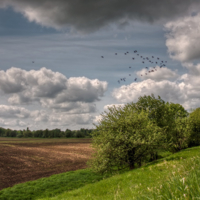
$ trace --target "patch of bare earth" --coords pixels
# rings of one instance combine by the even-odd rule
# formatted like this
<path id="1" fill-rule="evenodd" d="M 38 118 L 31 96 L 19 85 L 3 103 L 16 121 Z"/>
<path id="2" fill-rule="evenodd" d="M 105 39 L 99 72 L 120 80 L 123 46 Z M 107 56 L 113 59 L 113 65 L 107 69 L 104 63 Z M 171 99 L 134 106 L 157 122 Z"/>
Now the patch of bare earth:
<path id="1" fill-rule="evenodd" d="M 79 143 L 57 142 L 55 143 L 14 143 L 0 144 L 0 190 L 4 188 L 11 187 L 16 184 L 38 179 L 43 177 L 47 177 L 52 175 L 74 170 L 82 169 L 87 167 L 86 163 L 89 159 L 93 151 L 92 147 L 90 142 L 86 143 Z"/>

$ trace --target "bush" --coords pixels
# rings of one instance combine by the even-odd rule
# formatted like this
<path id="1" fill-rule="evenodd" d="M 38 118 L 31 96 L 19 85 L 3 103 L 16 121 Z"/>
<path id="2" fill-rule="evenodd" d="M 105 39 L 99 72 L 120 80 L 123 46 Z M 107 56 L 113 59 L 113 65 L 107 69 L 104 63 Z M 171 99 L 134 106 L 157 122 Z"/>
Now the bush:
<path id="1" fill-rule="evenodd" d="M 186 118 L 182 118 L 178 117 L 180 118 L 175 119 L 173 124 L 172 122 L 168 133 L 168 137 L 170 138 L 168 141 L 168 150 L 173 153 L 177 152 L 183 149 L 188 147 L 189 142 L 191 133 L 190 122 L 191 122 L 190 119 Z"/>
<path id="2" fill-rule="evenodd" d="M 148 112 L 142 110 L 141 112 L 135 111 L 135 109 L 129 105 L 126 105 L 123 109 L 119 108 L 118 111 L 115 107 L 109 108 L 110 112 L 105 115 L 102 114 L 103 118 L 100 122 L 100 125 L 96 125 L 96 131 L 92 134 L 93 138 L 93 144 L 92 144 L 96 151 L 93 155 L 93 159 L 92 159 L 87 163 L 94 171 L 103 173 L 108 171 L 121 170 L 126 168 L 133 169 L 137 166 L 139 166 L 153 155 L 156 155 L 156 152 L 159 147 L 165 143 L 165 137 L 164 130 L 156 125 L 155 121 L 149 119 Z"/>
<path id="3" fill-rule="evenodd" d="M 192 114 L 191 112 L 189 117 L 191 121 L 191 130 L 192 130 L 189 142 L 189 147 L 195 146 L 199 146 L 200 144 L 200 108 L 196 108 L 198 109 L 193 110 Z"/>

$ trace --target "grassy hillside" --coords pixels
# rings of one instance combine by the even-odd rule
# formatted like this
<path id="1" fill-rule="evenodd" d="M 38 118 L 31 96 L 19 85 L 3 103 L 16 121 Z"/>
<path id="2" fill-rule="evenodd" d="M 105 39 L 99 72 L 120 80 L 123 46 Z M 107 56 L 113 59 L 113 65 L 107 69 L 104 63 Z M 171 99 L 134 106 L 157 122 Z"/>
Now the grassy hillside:
<path id="1" fill-rule="evenodd" d="M 94 173 L 87 169 L 64 173 L 45 178 L 16 185 L 11 188 L 7 188 L 0 191 L 0 200 L 34 199 L 47 200 L 47 199 L 56 200 L 66 199 L 81 200 L 87 199 L 88 200 L 93 200 L 138 199 L 145 199 L 147 196 L 150 199 L 192 199 L 192 197 L 200 197 L 200 185 L 199 187 L 200 179 L 200 164 L 199 166 L 200 147 L 192 147 L 194 148 L 189 148 L 175 154 L 165 154 L 166 157 L 153 162 L 149 163 L 142 167 L 131 171 L 124 171 L 119 174 L 103 176 Z"/>

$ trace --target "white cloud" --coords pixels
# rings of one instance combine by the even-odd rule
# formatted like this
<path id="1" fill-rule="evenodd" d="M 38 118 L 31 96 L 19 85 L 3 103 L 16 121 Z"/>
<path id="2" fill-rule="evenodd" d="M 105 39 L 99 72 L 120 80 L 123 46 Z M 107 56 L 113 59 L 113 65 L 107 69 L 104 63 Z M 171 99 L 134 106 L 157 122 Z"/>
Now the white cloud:
<path id="1" fill-rule="evenodd" d="M 200 42 L 199 44 L 200 36 L 200 23 L 199 25 L 200 17 L 200 13 L 194 16 L 190 16 L 178 19 L 178 20 L 168 22 L 165 26 L 166 31 L 169 31 L 166 35 L 167 39 L 166 41 L 166 45 L 171 58 L 182 62 L 186 62 L 191 61 L 196 59 L 200 59 Z"/>
<path id="2" fill-rule="evenodd" d="M 0 125 L 1 127 L 5 127 L 15 129 L 17 127 L 23 128 L 22 127 L 24 128 L 28 126 L 28 123 L 25 122 L 18 119 L 6 120 L 2 118 L 0 118 Z"/>
<path id="3" fill-rule="evenodd" d="M 0 117 L 7 118 L 26 118 L 30 116 L 30 111 L 22 107 L 11 106 L 5 105 L 0 105 Z"/>
<path id="4" fill-rule="evenodd" d="M 172 79 L 170 80 L 177 79 L 179 75 L 177 73 L 177 69 L 175 72 L 170 69 L 166 67 L 164 67 L 160 68 L 159 66 L 155 66 L 155 67 L 156 68 L 152 67 L 147 70 L 148 69 L 142 69 L 142 70 L 137 72 L 136 74 L 143 80 L 150 79 L 157 81 L 167 80 Z"/>
<path id="5" fill-rule="evenodd" d="M 45 123 L 45 128 L 59 126 L 64 127 L 68 126 L 91 125 L 94 116 L 90 114 L 97 112 L 95 101 L 100 101 L 100 97 L 102 97 L 107 89 L 107 82 L 96 79 L 91 80 L 85 77 L 72 77 L 68 79 L 62 74 L 42 67 L 40 70 L 34 70 L 28 71 L 13 67 L 5 71 L 0 71 L 0 89 L 8 98 L 8 102 L 11 104 L 16 104 L 19 106 L 9 105 L 0 105 L 0 117 L 5 119 L 0 123 L 4 126 L 9 126 L 11 123 L 13 128 L 24 125 L 31 127 L 43 127 Z M 20 106 L 36 106 L 36 110 L 32 111 L 22 107 Z M 24 121 L 19 120 L 24 118 Z M 39 104 L 35 104 L 36 101 Z"/>
<path id="6" fill-rule="evenodd" d="M 17 68 L 12 67 L 6 71 L 0 71 L 0 89 L 4 92 L 8 94 L 12 94 L 7 101 L 11 104 L 17 104 L 19 105 L 27 103 L 38 102 L 44 107 L 66 111 L 75 110 L 71 113 L 82 112 L 95 112 L 96 109 L 93 103 L 95 101 L 100 101 L 99 97 L 103 97 L 107 89 L 107 82 L 96 79 L 91 80 L 85 77 L 72 77 L 68 79 L 62 74 L 45 68 L 41 68 L 40 70 L 34 70 L 28 71 Z"/>
<path id="7" fill-rule="evenodd" d="M 156 96 L 162 96 L 160 97 L 167 100 L 167 101 L 183 103 L 186 97 L 185 96 L 180 86 L 181 83 L 177 84 L 176 82 L 171 82 L 167 80 L 162 81 L 158 82 L 155 81 L 150 79 L 148 79 L 141 82 L 136 83 L 136 82 L 129 85 L 120 87 L 121 88 L 114 89 L 112 96 L 120 102 L 125 103 L 133 102 L 137 102 L 138 98 L 141 96 L 154 94 Z"/>

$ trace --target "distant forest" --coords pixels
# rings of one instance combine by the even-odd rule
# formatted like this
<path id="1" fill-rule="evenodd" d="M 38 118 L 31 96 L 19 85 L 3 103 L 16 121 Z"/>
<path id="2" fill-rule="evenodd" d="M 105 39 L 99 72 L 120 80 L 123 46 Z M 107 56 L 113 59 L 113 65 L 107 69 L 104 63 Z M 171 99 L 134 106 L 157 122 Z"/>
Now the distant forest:
<path id="1" fill-rule="evenodd" d="M 1 127 L 0 128 L 0 137 L 12 137 L 25 138 L 29 137 L 38 138 L 75 138 L 91 138 L 91 133 L 96 129 L 86 129 L 82 128 L 79 130 L 74 130 L 66 129 L 65 131 L 61 131 L 61 130 L 57 128 L 58 129 L 48 130 L 49 129 L 41 130 L 35 130 L 31 131 L 27 126 L 27 129 L 21 130 L 17 130 L 5 129 Z"/>

